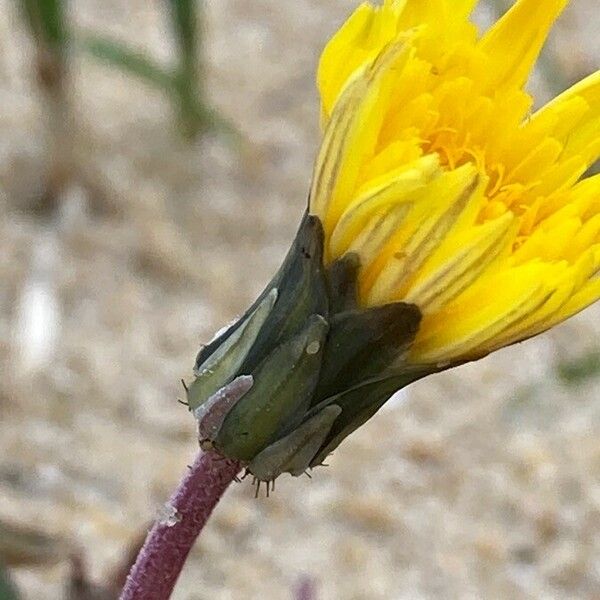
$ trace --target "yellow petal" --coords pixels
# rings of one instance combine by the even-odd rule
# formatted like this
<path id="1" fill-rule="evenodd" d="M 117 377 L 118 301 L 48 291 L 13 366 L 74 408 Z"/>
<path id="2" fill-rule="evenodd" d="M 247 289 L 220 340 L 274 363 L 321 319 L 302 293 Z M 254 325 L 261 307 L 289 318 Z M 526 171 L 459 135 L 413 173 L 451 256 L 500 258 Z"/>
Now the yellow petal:
<path id="1" fill-rule="evenodd" d="M 522 86 L 527 80 L 552 25 L 570 0 L 517 0 L 510 10 L 487 31 L 480 41 L 480 48 L 489 56 L 489 86 Z"/>
<path id="2" fill-rule="evenodd" d="M 402 283 L 417 271 L 433 250 L 443 242 L 445 236 L 468 207 L 478 188 L 478 177 L 473 165 L 465 165 L 459 169 L 445 173 L 433 181 L 422 191 L 414 194 L 414 204 L 400 228 L 395 233 L 372 265 L 361 273 L 361 294 L 369 305 L 383 304 L 399 298 Z"/>
<path id="3" fill-rule="evenodd" d="M 408 57 L 409 48 L 403 39 L 389 46 L 377 56 L 376 60 L 358 73 L 337 102 L 326 130 L 319 154 L 315 165 L 315 172 L 310 197 L 310 205 L 311 213 L 320 216 L 327 235 L 332 232 L 337 221 L 343 212 L 348 199 L 352 197 L 355 191 L 363 164 L 374 156 L 379 132 L 384 116 L 384 107 L 388 104 L 391 91 L 390 82 L 403 67 Z"/>
<path id="4" fill-rule="evenodd" d="M 538 193 L 547 193 L 552 190 L 552 186 L 560 185 L 560 181 L 556 181 L 556 174 L 563 164 L 576 161 L 577 169 L 568 166 L 567 170 L 576 175 L 576 180 L 600 155 L 600 92 L 600 71 L 592 74 L 567 90 L 534 114 L 526 128 L 538 134 L 554 137 L 564 145 L 555 169 L 548 177 L 544 176 L 544 181 Z M 573 183 L 573 178 L 566 178 L 567 183 Z"/>
<path id="5" fill-rule="evenodd" d="M 582 225 L 578 232 L 574 235 L 568 248 L 566 249 L 565 256 L 570 261 L 574 262 L 578 257 L 592 246 L 600 242 L 600 214 L 595 214 L 592 218 Z"/>
<path id="6" fill-rule="evenodd" d="M 574 85 L 548 103 L 533 115 L 532 121 L 543 117 L 550 113 L 560 113 L 563 107 L 567 105 L 575 98 L 582 98 L 596 115 L 600 110 L 600 71 L 596 71 Z"/>
<path id="7" fill-rule="evenodd" d="M 328 43 L 322 53 L 318 69 L 317 80 L 325 116 L 329 116 L 337 99 L 347 83 L 355 72 L 370 63 L 397 34 L 397 21 L 402 9 L 403 2 L 386 2 L 383 7 L 373 7 L 369 2 L 363 2 Z"/>
<path id="8" fill-rule="evenodd" d="M 538 258 L 548 261 L 559 260 L 565 257 L 569 250 L 572 239 L 580 229 L 582 224 L 579 217 L 574 217 L 560 221 L 553 226 L 540 226 L 513 255 L 515 264 L 520 264 Z"/>
<path id="9" fill-rule="evenodd" d="M 428 155 L 415 162 L 412 166 L 396 169 L 371 182 L 357 194 L 357 198 L 353 199 L 338 221 L 331 235 L 329 249 L 332 256 L 341 256 L 346 252 L 354 239 L 358 236 L 367 221 L 388 211 L 392 206 L 400 204 L 410 204 L 413 200 L 415 191 L 425 186 L 437 175 L 439 162 L 436 155 Z"/>
<path id="10" fill-rule="evenodd" d="M 542 175 L 549 167 L 553 165 L 560 156 L 563 149 L 563 144 L 552 138 L 545 138 L 542 143 L 535 147 L 530 153 L 523 157 L 520 163 L 506 175 L 506 182 L 521 182 L 534 181 Z"/>
<path id="11" fill-rule="evenodd" d="M 400 140 L 393 142 L 386 146 L 375 155 L 372 160 L 366 162 L 361 172 L 360 177 L 361 182 L 367 182 L 383 176 L 404 166 L 406 167 L 420 158 L 423 154 L 420 139 L 414 138 Z"/>
<path id="12" fill-rule="evenodd" d="M 446 37 L 462 33 L 466 30 L 471 30 L 472 26 L 467 19 L 479 0 L 407 0 L 398 24 L 402 30 L 427 24 L 439 39 L 440 34 Z"/>
<path id="13" fill-rule="evenodd" d="M 581 214 L 585 219 L 589 219 L 594 215 L 600 213 L 600 174 L 585 178 L 573 187 L 570 193 L 572 198 L 573 203 L 580 207 Z"/>
<path id="14" fill-rule="evenodd" d="M 553 317 L 546 325 L 545 330 L 557 324 L 562 322 L 580 312 L 600 299 L 600 278 L 597 277 L 589 281 L 586 285 L 582 287 L 580 291 L 573 295 Z"/>
<path id="15" fill-rule="evenodd" d="M 600 250 L 600 244 L 589 250 L 588 254 L 582 258 L 572 270 L 572 287 L 568 289 L 569 281 L 564 284 L 567 294 L 560 306 L 548 314 L 545 319 L 541 320 L 528 330 L 515 337 L 511 341 L 537 335 L 560 323 L 581 311 L 600 299 Z"/>
<path id="16" fill-rule="evenodd" d="M 508 253 L 517 231 L 518 223 L 511 213 L 506 213 L 501 218 L 463 230 L 460 234 L 453 236 L 449 235 L 445 242 L 419 270 L 419 275 L 403 296 L 404 301 L 416 304 L 426 314 L 437 310 L 460 294 L 471 284 L 495 261 Z"/>
<path id="17" fill-rule="evenodd" d="M 461 356 L 467 358 L 476 358 L 487 353 L 486 347 L 492 349 L 494 337 L 513 324 L 531 314 L 544 304 L 548 297 L 547 287 L 544 282 L 553 277 L 554 267 L 540 263 L 528 263 L 528 264 L 495 273 L 479 280 L 454 301 L 435 314 L 425 317 L 411 352 L 411 361 L 420 363 L 429 364 L 452 359 Z"/>
<path id="18" fill-rule="evenodd" d="M 480 0 L 444 0 L 447 11 L 452 14 L 455 19 L 461 21 L 466 20 L 473 11 Z"/>

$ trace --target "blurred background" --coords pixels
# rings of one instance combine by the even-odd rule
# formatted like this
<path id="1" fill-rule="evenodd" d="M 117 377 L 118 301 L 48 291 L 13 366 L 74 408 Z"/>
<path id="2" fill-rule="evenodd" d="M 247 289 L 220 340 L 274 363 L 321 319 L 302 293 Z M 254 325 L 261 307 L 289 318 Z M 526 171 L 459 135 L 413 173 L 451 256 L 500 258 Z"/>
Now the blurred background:
<path id="1" fill-rule="evenodd" d="M 303 211 L 319 135 L 314 75 L 321 47 L 358 3 L 352 0 L 197 0 L 70 0 L 0 0 L 0 564 L 0 598 L 46 599 L 112 598 L 131 552 L 195 453 L 195 423 L 178 401 L 181 377 L 189 378 L 198 346 L 248 306 L 280 263 Z M 193 550 L 174 596 L 175 600 L 291 598 L 313 587 L 316 600 L 600 598 L 600 306 L 596 306 L 546 335 L 410 387 L 335 452 L 328 469 L 316 469 L 311 480 L 282 477 L 273 496 L 256 499 L 248 481 L 232 486 Z M 597 0 L 573 0 L 554 31 L 531 85 L 541 103 L 599 66 L 600 42 Z M 475 19 L 484 27 L 511 2 L 482 0 Z"/>

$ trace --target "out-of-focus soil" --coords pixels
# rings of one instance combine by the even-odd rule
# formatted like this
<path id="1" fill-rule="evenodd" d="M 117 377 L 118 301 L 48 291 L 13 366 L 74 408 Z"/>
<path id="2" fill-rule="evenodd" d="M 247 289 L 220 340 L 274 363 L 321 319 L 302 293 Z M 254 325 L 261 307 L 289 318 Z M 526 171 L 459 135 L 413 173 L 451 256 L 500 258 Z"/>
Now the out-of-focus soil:
<path id="1" fill-rule="evenodd" d="M 239 148 L 215 134 L 186 147 L 174 131 L 170 104 L 160 93 L 125 75 L 76 54 L 72 96 L 87 143 L 86 158 L 117 209 L 117 214 L 91 214 L 82 190 L 71 189 L 59 224 L 34 216 L 26 208 L 43 186 L 44 110 L 31 76 L 32 47 L 11 2 L 0 0 L 0 503 L 0 519 L 64 537 L 83 551 L 94 579 L 105 579 L 163 502 L 195 453 L 195 427 L 187 411 L 176 402 L 180 377 L 189 377 L 198 346 L 248 305 L 269 278 L 285 252 L 303 210 L 319 133 L 314 74 L 320 48 L 353 6 L 353 1 L 213 0 L 206 2 L 206 85 L 212 104 L 240 131 L 244 139 Z M 600 408 L 598 378 L 575 387 L 560 383 L 553 366 L 559 358 L 576 357 L 599 344 L 600 310 L 597 306 L 540 338 L 415 385 L 347 441 L 312 479 L 281 478 L 274 496 L 256 499 L 248 482 L 233 485 L 194 549 L 173 598 L 181 599 L 289 598 L 300 577 L 314 578 L 321 599 L 358 600 L 439 598 L 590 599 L 600 598 Z M 167 62 L 175 52 L 161 3 L 80 0 L 72 3 L 77 27 L 115 35 Z M 541 95 L 596 68 L 600 51 L 596 0 L 574 0 L 552 38 L 554 81 L 544 72 L 534 78 Z M 52 566 L 15 569 L 15 577 L 28 599 L 62 598 L 68 567 L 65 559 Z M 28 313 L 26 291 L 41 307 L 41 329 L 49 339 L 40 351 L 21 347 Z"/>

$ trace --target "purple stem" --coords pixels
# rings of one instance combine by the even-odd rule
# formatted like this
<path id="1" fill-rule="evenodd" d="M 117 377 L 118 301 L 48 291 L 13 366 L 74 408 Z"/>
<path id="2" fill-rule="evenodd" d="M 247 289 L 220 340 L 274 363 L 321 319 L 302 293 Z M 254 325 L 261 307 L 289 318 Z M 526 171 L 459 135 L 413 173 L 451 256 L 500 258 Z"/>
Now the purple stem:
<path id="1" fill-rule="evenodd" d="M 294 600 L 316 600 L 317 596 L 316 585 L 314 579 L 306 575 L 301 577 L 295 589 L 294 596 Z"/>
<path id="2" fill-rule="evenodd" d="M 119 600 L 167 600 L 170 596 L 188 555 L 194 543 L 222 495 L 240 470 L 240 464 L 236 461 L 226 459 L 213 452 L 201 452 L 177 488 L 149 533 L 127 578 Z"/>

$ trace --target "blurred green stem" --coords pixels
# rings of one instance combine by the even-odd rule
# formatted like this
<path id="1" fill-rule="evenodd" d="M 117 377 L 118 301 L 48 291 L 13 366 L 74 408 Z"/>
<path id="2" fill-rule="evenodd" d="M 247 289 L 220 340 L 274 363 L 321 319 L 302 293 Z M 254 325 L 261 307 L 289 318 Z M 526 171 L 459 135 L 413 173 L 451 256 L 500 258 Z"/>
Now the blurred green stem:
<path id="1" fill-rule="evenodd" d="M 560 361 L 556 366 L 556 371 L 563 382 L 570 385 L 576 385 L 584 382 L 587 380 L 600 375 L 600 350 L 596 349 L 576 358 L 574 358 Z"/>
<path id="2" fill-rule="evenodd" d="M 198 20 L 202 10 L 200 0 L 169 0 L 171 11 L 172 24 L 178 47 L 179 64 L 176 71 L 175 80 L 179 104 L 179 121 L 184 136 L 189 139 L 193 138 L 208 125 L 206 121 L 207 111 L 204 110 L 204 98 L 203 87 L 201 83 L 203 77 L 198 60 L 199 37 L 203 27 L 198 27 Z"/>
<path id="3" fill-rule="evenodd" d="M 48 160 L 46 190 L 39 209 L 44 212 L 51 212 L 57 208 L 58 198 L 67 181 L 71 178 L 74 166 L 73 155 L 73 126 L 67 88 L 68 76 L 67 56 L 69 39 L 65 16 L 65 4 L 63 0 L 20 0 L 21 8 L 35 44 L 35 68 L 39 88 L 42 94 L 47 122 L 48 148 L 47 154 Z"/>
<path id="4" fill-rule="evenodd" d="M 0 563 L 0 600 L 18 600 L 20 597 L 16 588 L 10 577 L 2 565 Z"/>
<path id="5" fill-rule="evenodd" d="M 131 48 L 128 44 L 93 34 L 82 36 L 79 42 L 82 48 L 94 56 L 141 79 L 148 84 L 168 94 L 176 109 L 179 128 L 183 136 L 189 140 L 206 131 L 217 130 L 232 137 L 237 138 L 236 130 L 206 104 L 203 67 L 201 57 L 201 47 L 203 28 L 202 22 L 203 10 L 201 0 L 168 0 L 173 35 L 177 46 L 177 62 L 172 68 L 157 63 L 150 57 Z"/>

